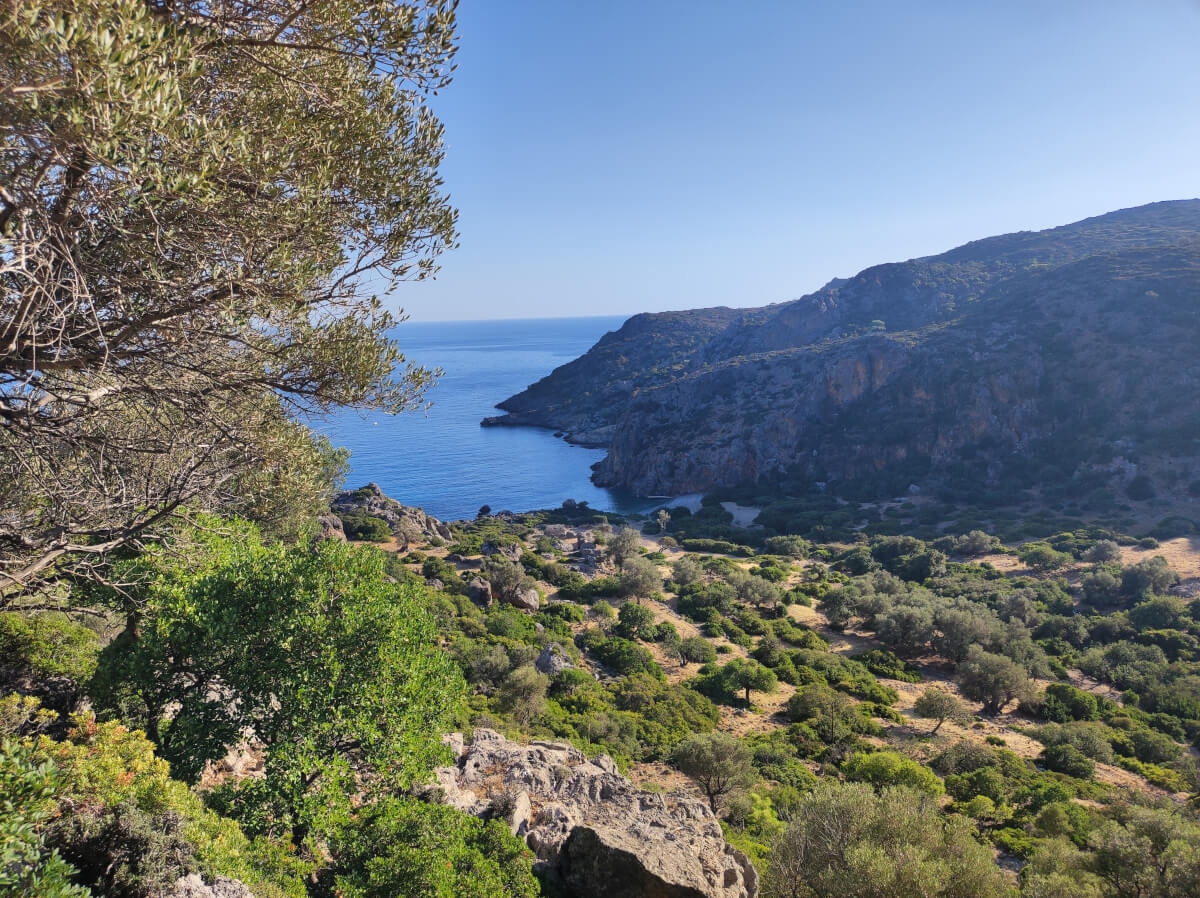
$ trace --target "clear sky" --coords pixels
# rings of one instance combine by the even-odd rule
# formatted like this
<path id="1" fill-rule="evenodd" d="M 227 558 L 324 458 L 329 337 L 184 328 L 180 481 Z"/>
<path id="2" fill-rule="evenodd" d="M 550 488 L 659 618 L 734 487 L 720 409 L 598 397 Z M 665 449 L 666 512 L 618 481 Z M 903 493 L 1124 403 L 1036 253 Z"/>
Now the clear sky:
<path id="1" fill-rule="evenodd" d="M 454 83 L 434 101 L 448 133 L 444 179 L 460 214 L 461 248 L 445 255 L 437 282 L 401 286 L 394 298 L 417 320 L 617 314 L 715 305 L 752 306 L 791 299 L 870 265 L 941 252 L 968 240 L 1014 230 L 1039 229 L 1142 203 L 1200 195 L 1200 0 L 640 0 L 461 0 L 459 68 Z"/>

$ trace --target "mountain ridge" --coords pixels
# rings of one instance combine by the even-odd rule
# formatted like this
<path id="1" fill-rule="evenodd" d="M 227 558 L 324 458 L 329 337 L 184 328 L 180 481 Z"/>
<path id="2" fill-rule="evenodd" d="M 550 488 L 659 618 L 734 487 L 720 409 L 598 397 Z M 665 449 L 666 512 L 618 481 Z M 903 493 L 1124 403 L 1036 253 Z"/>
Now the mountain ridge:
<path id="1" fill-rule="evenodd" d="M 1040 488 L 1048 479 L 1100 481 L 1087 473 L 1119 456 L 1178 457 L 1186 469 L 1200 456 L 1200 423 L 1187 398 L 1200 386 L 1200 368 L 1191 349 L 1200 343 L 1200 200 L 1179 200 L 1120 210 L 1040 232 L 1025 231 L 977 240 L 933 256 L 877 265 L 792 301 L 751 309 L 722 308 L 637 315 L 599 341 L 589 352 L 499 405 L 508 414 L 485 423 L 551 426 L 573 440 L 609 449 L 593 476 L 597 483 L 648 495 L 674 494 L 756 483 L 836 481 L 863 494 L 891 492 L 912 482 L 972 481 L 977 491 Z"/>

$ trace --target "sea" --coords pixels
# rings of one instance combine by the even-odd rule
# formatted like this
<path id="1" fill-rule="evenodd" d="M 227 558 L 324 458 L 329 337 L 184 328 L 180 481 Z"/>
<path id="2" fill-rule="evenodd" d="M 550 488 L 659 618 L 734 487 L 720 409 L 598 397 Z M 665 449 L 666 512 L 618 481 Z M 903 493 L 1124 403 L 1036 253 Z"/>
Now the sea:
<path id="1" fill-rule="evenodd" d="M 645 512 L 659 503 L 599 487 L 590 482 L 591 466 L 605 456 L 603 450 L 574 446 L 540 428 L 480 427 L 481 419 L 498 414 L 495 405 L 587 351 L 606 333 L 619 328 L 625 317 L 593 317 L 457 322 L 404 322 L 392 332 L 407 360 L 445 372 L 427 395 L 430 409 L 393 416 L 345 410 L 310 424 L 335 444 L 351 449 L 348 487 L 353 488 L 375 481 L 390 497 L 447 521 L 475 517 L 481 506 L 518 512 L 561 506 L 565 499 L 584 501 L 599 511 Z"/>

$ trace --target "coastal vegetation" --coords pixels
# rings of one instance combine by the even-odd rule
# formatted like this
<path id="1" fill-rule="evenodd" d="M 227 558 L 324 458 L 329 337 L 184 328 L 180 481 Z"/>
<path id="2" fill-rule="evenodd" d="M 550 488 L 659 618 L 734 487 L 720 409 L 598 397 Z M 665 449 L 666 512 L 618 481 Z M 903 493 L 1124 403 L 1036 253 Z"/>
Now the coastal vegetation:
<path id="1" fill-rule="evenodd" d="M 336 405 L 394 411 L 420 406 L 436 373 L 407 363 L 385 332 L 394 322 L 364 285 L 427 276 L 457 236 L 438 174 L 442 135 L 427 98 L 448 81 L 455 47 L 454 3 L 338 0 L 320 4 L 39 0 L 0 7 L 2 156 L 0 175 L 0 896 L 171 898 L 219 885 L 264 898 L 562 895 L 521 825 L 548 810 L 515 793 L 472 814 L 452 804 L 437 770 L 455 762 L 453 733 L 493 732 L 638 784 L 637 804 L 662 808 L 691 794 L 689 821 L 759 869 L 765 898 L 873 897 L 1186 898 L 1200 893 L 1200 561 L 1194 518 L 1177 511 L 1147 521 L 1158 500 L 1200 491 L 1186 464 L 1168 477 L 1166 459 L 1187 459 L 1194 428 L 1173 405 L 1146 404 L 1154 419 L 1105 418 L 1101 432 L 1136 424 L 1139 462 L 1048 431 L 986 478 L 996 447 L 961 442 L 924 488 L 928 458 L 844 470 L 835 489 L 805 467 L 718 485 L 701 499 L 628 520 L 573 502 L 529 514 L 491 513 L 447 524 L 388 499 L 376 485 L 341 493 L 348 457 L 298 421 Z M 803 330 L 801 322 L 724 309 L 637 319 L 596 351 L 604 365 L 630 341 L 652 340 L 657 357 L 629 378 L 647 391 L 631 409 L 648 415 L 654 392 L 714 383 L 757 423 L 773 398 L 751 394 L 764 365 L 823 365 L 874 343 L 884 370 L 899 352 L 933 346 L 945 381 L 964 384 L 957 303 L 985 310 L 971 324 L 998 328 L 994 367 L 1031 347 L 1074 372 L 1038 382 L 1039 408 L 1095 424 L 1097 405 L 1062 409 L 1062 395 L 1094 396 L 1078 375 L 1094 357 L 1055 325 L 1030 344 L 1005 328 L 1049 283 L 1085 291 L 1116 278 L 1169 324 L 1137 332 L 1155 345 L 1191 326 L 1185 266 L 1163 267 L 1161 230 L 1193 220 L 1191 206 L 1142 212 L 1152 275 L 1131 268 L 1120 222 L 1038 237 L 1057 263 L 1028 258 L 1028 242 L 1002 237 L 964 262 L 917 260 L 900 280 L 940 286 L 920 309 L 881 311 L 874 293 L 819 341 L 762 347 L 752 332 Z M 925 369 L 905 369 L 855 425 L 897 444 L 924 420 L 954 430 L 962 421 L 912 415 Z M 637 431 L 708 458 L 704 435 L 678 424 Z M 596 356 L 531 389 L 533 400 L 591 378 Z M 552 786 L 572 779 L 567 764 L 528 774 Z M 600 415 L 624 388 L 615 380 L 592 398 Z M 729 350 L 686 374 L 700 349 Z M 1022 387 L 1027 365 L 994 388 Z"/>

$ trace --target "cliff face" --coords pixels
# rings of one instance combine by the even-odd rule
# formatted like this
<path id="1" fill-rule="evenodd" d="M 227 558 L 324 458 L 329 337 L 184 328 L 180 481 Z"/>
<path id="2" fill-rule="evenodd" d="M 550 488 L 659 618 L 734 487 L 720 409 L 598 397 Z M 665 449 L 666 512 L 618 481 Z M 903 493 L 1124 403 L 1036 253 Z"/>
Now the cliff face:
<path id="1" fill-rule="evenodd" d="M 532 424 L 564 430 L 570 438 L 606 446 L 610 455 L 596 468 L 596 481 L 646 494 L 673 494 L 771 479 L 850 481 L 879 476 L 917 479 L 943 470 L 1007 485 L 1035 485 L 1044 462 L 1068 459 L 1077 470 L 1140 452 L 1200 457 L 1200 353 L 1200 201 L 1191 200 L 1125 210 L 1052 230 L 979 240 L 942 255 L 871 268 L 795 301 L 753 310 L 716 310 L 635 317 L 583 356 L 501 405 L 510 414 L 497 422 Z"/>

